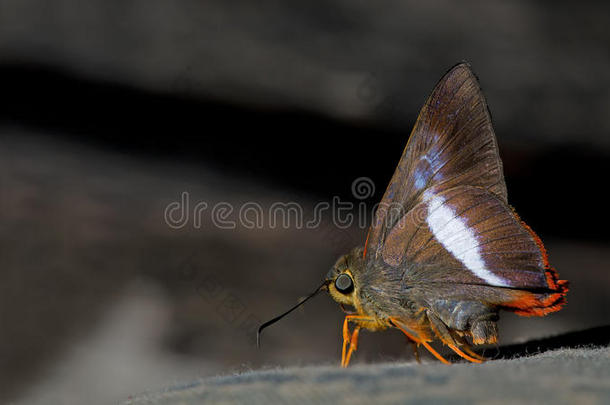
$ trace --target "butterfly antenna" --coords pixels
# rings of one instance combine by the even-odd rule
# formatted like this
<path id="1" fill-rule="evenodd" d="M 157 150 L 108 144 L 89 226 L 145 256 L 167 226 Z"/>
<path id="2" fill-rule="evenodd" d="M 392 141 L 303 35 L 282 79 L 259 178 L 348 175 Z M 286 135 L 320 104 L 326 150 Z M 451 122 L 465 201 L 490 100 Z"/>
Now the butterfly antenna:
<path id="1" fill-rule="evenodd" d="M 260 339 L 262 331 L 267 327 L 275 323 L 302 305 L 307 301 L 312 298 L 316 295 L 321 291 L 327 289 L 328 285 L 328 281 L 326 281 L 312 293 L 297 304 L 285 312 L 268 321 L 264 323 L 258 328 L 257 335 L 257 348 L 260 348 Z"/>

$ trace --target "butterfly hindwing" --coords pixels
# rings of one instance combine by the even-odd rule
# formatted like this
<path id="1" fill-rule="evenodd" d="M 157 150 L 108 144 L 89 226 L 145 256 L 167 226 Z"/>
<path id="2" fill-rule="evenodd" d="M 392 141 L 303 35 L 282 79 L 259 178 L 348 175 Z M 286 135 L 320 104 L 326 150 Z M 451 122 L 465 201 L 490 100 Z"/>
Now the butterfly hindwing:
<path id="1" fill-rule="evenodd" d="M 498 196 L 483 188 L 470 186 L 459 186 L 438 192 L 434 188 L 426 191 L 418 204 L 397 223 L 388 234 L 382 252 L 383 261 L 391 266 L 407 269 L 411 267 L 431 268 L 426 274 L 422 274 L 423 280 L 417 280 L 418 276 L 407 273 L 405 277 L 413 281 L 430 283 L 445 282 L 515 288 L 546 288 L 545 259 L 534 238 L 512 211 Z"/>

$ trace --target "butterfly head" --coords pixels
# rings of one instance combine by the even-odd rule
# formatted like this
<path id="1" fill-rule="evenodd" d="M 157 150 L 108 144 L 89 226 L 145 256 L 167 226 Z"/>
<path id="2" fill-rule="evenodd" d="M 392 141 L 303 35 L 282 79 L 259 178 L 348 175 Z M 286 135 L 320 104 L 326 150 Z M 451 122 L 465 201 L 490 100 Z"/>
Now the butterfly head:
<path id="1" fill-rule="evenodd" d="M 358 277 L 364 264 L 362 258 L 362 249 L 358 248 L 339 258 L 335 264 L 328 273 L 326 277 L 328 291 L 334 300 L 341 304 L 351 306 L 356 308 L 360 308 L 358 296 L 359 286 L 359 281 Z"/>

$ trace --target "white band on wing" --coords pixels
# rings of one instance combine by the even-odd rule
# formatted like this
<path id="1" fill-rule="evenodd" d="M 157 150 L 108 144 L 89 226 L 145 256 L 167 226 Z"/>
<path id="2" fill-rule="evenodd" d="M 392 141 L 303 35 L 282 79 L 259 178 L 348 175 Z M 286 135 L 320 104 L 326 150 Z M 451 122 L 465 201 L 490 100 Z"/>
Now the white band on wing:
<path id="1" fill-rule="evenodd" d="M 468 227 L 464 219 L 459 217 L 445 202 L 443 197 L 435 195 L 427 190 L 424 194 L 424 199 L 428 205 L 426 222 L 435 237 L 442 245 L 446 249 L 470 271 L 490 285 L 496 286 L 509 287 L 510 285 L 507 281 L 502 278 L 497 276 L 487 269 L 484 261 L 480 253 L 479 244 L 473 229 Z"/>

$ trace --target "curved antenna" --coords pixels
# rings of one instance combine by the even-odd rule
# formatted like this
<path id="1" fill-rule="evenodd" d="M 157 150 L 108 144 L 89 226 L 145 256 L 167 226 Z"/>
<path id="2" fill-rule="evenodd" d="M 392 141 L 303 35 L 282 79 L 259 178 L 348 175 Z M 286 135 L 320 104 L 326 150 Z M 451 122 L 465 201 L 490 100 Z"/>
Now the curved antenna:
<path id="1" fill-rule="evenodd" d="M 324 283 L 318 287 L 315 291 L 308 296 L 297 304 L 285 312 L 268 321 L 264 323 L 258 328 L 257 335 L 257 348 L 260 348 L 260 338 L 262 330 L 278 321 L 288 314 L 296 309 L 307 301 L 312 298 L 316 295 L 321 291 L 327 289 L 329 281 L 324 281 Z"/>

